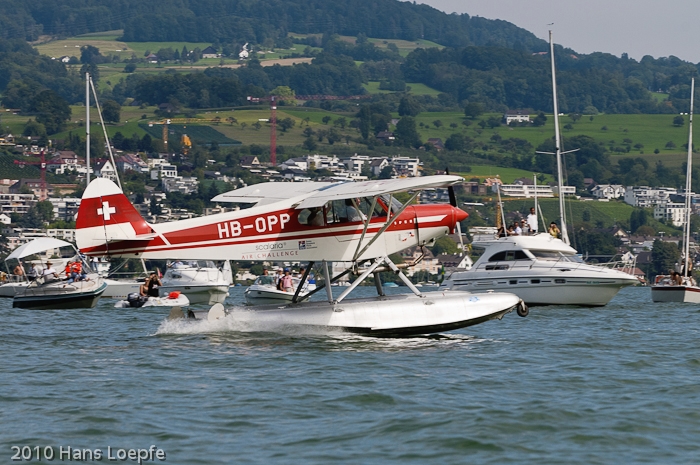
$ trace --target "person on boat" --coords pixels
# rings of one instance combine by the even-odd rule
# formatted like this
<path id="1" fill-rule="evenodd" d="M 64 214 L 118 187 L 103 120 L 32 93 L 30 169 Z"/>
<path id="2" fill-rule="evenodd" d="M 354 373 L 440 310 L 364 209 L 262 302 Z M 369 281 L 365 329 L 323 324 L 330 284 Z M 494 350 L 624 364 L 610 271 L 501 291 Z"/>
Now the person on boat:
<path id="1" fill-rule="evenodd" d="M 537 216 L 535 212 L 535 208 L 531 206 L 529 215 L 527 217 L 527 223 L 529 227 L 529 234 L 532 235 L 536 235 L 538 231 L 538 225 Z"/>
<path id="2" fill-rule="evenodd" d="M 45 268 L 42 272 L 41 276 L 43 277 L 45 283 L 46 282 L 50 282 L 55 280 L 58 279 L 58 274 L 54 268 L 53 269 L 52 264 L 51 262 L 47 262 L 47 268 Z"/>
<path id="3" fill-rule="evenodd" d="M 161 281 L 155 272 L 152 272 L 149 277 L 147 283 L 147 295 L 150 297 L 159 297 L 158 287 L 163 286 Z"/>
<path id="4" fill-rule="evenodd" d="M 683 280 L 681 274 L 675 271 L 673 271 L 671 275 L 672 280 L 672 284 L 675 285 L 679 286 L 683 285 Z"/>
<path id="5" fill-rule="evenodd" d="M 72 263 L 71 270 L 71 276 L 77 281 L 87 280 L 87 275 L 83 269 L 82 264 L 80 260 L 76 260 L 76 261 Z"/>
<path id="6" fill-rule="evenodd" d="M 269 273 L 267 269 L 268 268 L 264 268 L 263 270 L 263 274 L 264 276 L 268 276 L 269 274 Z"/>
<path id="7" fill-rule="evenodd" d="M 13 273 L 14 275 L 19 276 L 24 276 L 24 268 L 20 265 L 22 264 L 17 264 L 13 271 Z"/>
<path id="8" fill-rule="evenodd" d="M 556 223 L 555 222 L 551 222 L 548 230 L 549 234 L 556 238 L 559 238 L 561 232 L 560 231 Z"/>
<path id="9" fill-rule="evenodd" d="M 38 265 L 40 264 L 34 264 L 32 267 L 28 276 L 29 281 L 33 281 L 42 275 L 42 268 Z"/>
<path id="10" fill-rule="evenodd" d="M 293 280 L 291 274 L 290 270 L 286 267 L 284 274 L 284 275 L 281 280 L 281 286 L 283 291 L 286 292 L 294 292 Z"/>
<path id="11" fill-rule="evenodd" d="M 521 227 L 517 220 L 516 220 L 513 225 L 513 229 L 514 233 L 513 235 L 520 236 L 522 235 L 523 231 Z"/>
<path id="12" fill-rule="evenodd" d="M 529 235 L 529 226 L 525 219 L 522 219 L 521 222 L 522 235 Z"/>
<path id="13" fill-rule="evenodd" d="M 497 237 L 505 237 L 508 235 L 506 230 L 505 230 L 503 226 L 500 226 L 498 229 L 497 233 Z"/>
<path id="14" fill-rule="evenodd" d="M 284 274 L 282 269 L 278 269 L 277 273 L 275 277 L 275 285 L 277 290 L 283 290 L 282 285 L 282 279 L 284 275 Z"/>
<path id="15" fill-rule="evenodd" d="M 507 234 L 508 236 L 512 236 L 515 235 L 515 231 L 513 225 L 511 225 L 508 227 Z"/>
<path id="16" fill-rule="evenodd" d="M 69 260 L 66 264 L 66 265 L 64 269 L 64 273 L 67 279 L 68 279 L 67 283 L 71 283 L 75 280 L 76 276 L 74 272 L 72 271 L 72 267 L 73 263 Z"/>

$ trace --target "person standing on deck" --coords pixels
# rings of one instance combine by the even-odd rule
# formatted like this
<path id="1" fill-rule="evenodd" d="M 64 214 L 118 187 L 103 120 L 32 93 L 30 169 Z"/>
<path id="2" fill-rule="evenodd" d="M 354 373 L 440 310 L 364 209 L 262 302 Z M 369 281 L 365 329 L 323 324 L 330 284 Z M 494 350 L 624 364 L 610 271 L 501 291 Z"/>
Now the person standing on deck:
<path id="1" fill-rule="evenodd" d="M 534 207 L 532 207 L 531 206 L 529 215 L 527 217 L 527 223 L 529 227 L 529 234 L 532 235 L 536 235 L 538 231 L 538 222 L 536 213 Z"/>

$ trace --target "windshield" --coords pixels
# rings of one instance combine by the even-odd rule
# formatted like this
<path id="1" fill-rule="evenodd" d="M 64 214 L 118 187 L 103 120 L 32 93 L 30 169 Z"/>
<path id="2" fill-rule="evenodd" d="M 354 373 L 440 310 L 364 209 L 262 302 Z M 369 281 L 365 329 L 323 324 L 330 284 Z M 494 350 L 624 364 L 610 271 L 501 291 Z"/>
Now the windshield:
<path id="1" fill-rule="evenodd" d="M 577 263 L 583 263 L 583 260 L 577 254 L 556 251 L 546 250 L 534 250 L 530 249 L 530 251 L 538 260 L 553 261 L 563 261 Z"/>

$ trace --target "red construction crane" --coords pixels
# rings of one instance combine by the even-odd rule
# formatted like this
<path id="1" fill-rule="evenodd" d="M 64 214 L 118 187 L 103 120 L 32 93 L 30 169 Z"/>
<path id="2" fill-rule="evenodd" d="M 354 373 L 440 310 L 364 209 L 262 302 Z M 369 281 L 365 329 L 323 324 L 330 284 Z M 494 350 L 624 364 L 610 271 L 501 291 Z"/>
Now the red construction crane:
<path id="1" fill-rule="evenodd" d="M 277 96 L 259 97 L 254 97 L 248 96 L 247 101 L 254 103 L 258 103 L 264 101 L 270 101 L 271 116 L 269 120 L 271 124 L 270 143 L 270 160 L 272 165 L 276 167 L 276 112 L 277 108 L 276 101 Z M 370 93 L 365 95 L 345 96 L 323 95 L 298 95 L 292 98 L 298 100 L 357 100 L 371 97 Z"/>
<path id="2" fill-rule="evenodd" d="M 34 161 L 14 160 L 14 163 L 23 167 L 27 165 L 40 165 L 41 178 L 40 187 L 40 194 L 39 196 L 40 200 L 45 200 L 48 196 L 46 181 L 46 164 L 44 151 L 40 151 L 41 161 Z"/>
<path id="3" fill-rule="evenodd" d="M 276 166 L 276 111 L 277 107 L 275 102 L 276 96 L 261 97 L 261 98 L 247 96 L 247 100 L 254 103 L 265 101 L 270 101 L 271 116 L 270 121 L 271 125 L 270 142 L 270 160 L 273 167 Z"/>

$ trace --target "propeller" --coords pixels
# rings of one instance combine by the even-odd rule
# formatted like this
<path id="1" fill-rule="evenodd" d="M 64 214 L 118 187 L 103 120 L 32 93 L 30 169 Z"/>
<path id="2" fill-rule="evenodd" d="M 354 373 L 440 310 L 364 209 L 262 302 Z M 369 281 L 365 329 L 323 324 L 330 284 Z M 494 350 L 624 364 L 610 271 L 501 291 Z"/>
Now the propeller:
<path id="1" fill-rule="evenodd" d="M 451 184 L 448 188 L 448 192 L 450 204 L 452 207 L 457 208 L 457 201 L 454 188 Z M 460 245 L 463 252 L 465 252 L 464 244 L 463 240 L 461 227 L 461 223 L 456 221 L 456 227 L 459 238 Z M 449 176 L 449 168 L 446 168 L 445 173 Z"/>

